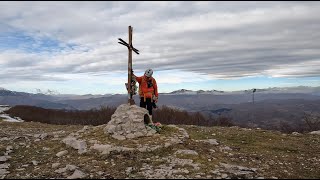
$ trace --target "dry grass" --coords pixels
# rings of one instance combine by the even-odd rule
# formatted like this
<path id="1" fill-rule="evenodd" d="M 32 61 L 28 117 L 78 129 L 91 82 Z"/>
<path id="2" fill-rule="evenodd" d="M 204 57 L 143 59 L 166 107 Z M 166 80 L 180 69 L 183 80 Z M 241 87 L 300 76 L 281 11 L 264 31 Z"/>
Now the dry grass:
<path id="1" fill-rule="evenodd" d="M 259 167 L 263 169 L 260 173 L 265 177 L 291 178 L 295 179 L 306 178 L 320 178 L 320 171 L 316 170 L 318 169 L 320 154 L 320 140 L 319 136 L 306 134 L 298 136 L 287 134 L 283 134 L 277 131 L 255 130 L 246 129 L 234 127 L 229 128 L 221 127 L 204 128 L 185 126 L 184 127 L 189 132 L 192 139 L 200 139 L 213 138 L 218 140 L 222 144 L 231 148 L 233 150 L 228 153 L 221 153 L 219 149 L 215 148 L 216 152 L 213 156 L 219 159 L 219 162 L 223 161 L 232 164 L 237 164 L 248 167 Z M 203 148 L 208 149 L 203 146 L 201 147 L 196 147 L 199 149 Z"/>
<path id="2" fill-rule="evenodd" d="M 55 173 L 51 167 L 52 164 L 58 162 L 62 164 L 58 168 L 64 167 L 68 164 L 72 164 L 77 166 L 84 172 L 88 174 L 93 174 L 92 178 L 98 179 L 103 178 L 125 178 L 129 177 L 136 178 L 144 178 L 138 172 L 144 164 L 149 164 L 156 168 L 162 165 L 170 163 L 161 158 L 173 157 L 175 152 L 180 149 L 187 149 L 197 151 L 199 156 L 183 155 L 177 155 L 177 158 L 184 159 L 192 159 L 195 163 L 200 164 L 200 170 L 195 171 L 192 166 L 185 166 L 190 172 L 187 176 L 193 179 L 197 173 L 211 174 L 210 171 L 215 170 L 218 163 L 225 163 L 243 166 L 253 168 L 258 168 L 258 172 L 260 177 L 270 178 L 275 177 L 282 179 L 286 179 L 290 178 L 297 179 L 318 179 L 320 175 L 319 167 L 320 137 L 316 135 L 304 134 L 299 136 L 295 136 L 290 134 L 283 134 L 277 131 L 253 130 L 235 127 L 210 127 L 183 125 L 178 126 L 186 129 L 190 136 L 186 142 L 167 148 L 161 148 L 152 152 L 141 152 L 137 151 L 127 152 L 116 152 L 104 157 L 97 152 L 92 152 L 81 155 L 78 154 L 76 150 L 65 146 L 60 140 L 53 140 L 53 136 L 49 136 L 44 140 L 34 142 L 35 137 L 30 137 L 31 143 L 29 149 L 19 143 L 26 143 L 25 138 L 18 138 L 12 141 L 2 141 L 0 145 L 0 152 L 4 152 L 6 147 L 10 145 L 14 147 L 14 151 L 10 154 L 10 174 L 6 177 L 7 179 L 18 178 L 65 178 L 65 176 Z M 54 125 L 32 122 L 17 123 L 5 122 L 0 122 L 0 137 L 14 137 L 46 132 L 65 131 L 61 138 L 66 137 L 69 133 L 79 131 L 84 126 L 78 125 Z M 81 139 L 89 140 L 94 139 L 101 141 L 104 144 L 113 144 L 129 147 L 132 141 L 116 141 L 103 134 L 102 129 L 97 128 L 96 130 L 82 135 Z M 169 127 L 164 129 L 162 136 L 169 137 L 172 133 L 176 133 L 175 129 Z M 211 139 L 215 139 L 219 142 L 218 146 L 202 142 L 197 142 L 197 140 Z M 59 158 L 54 155 L 66 148 L 69 152 L 66 156 Z M 154 144 L 162 144 L 161 138 L 152 138 Z M 135 168 L 130 175 L 125 174 L 125 170 L 129 167 Z M 231 151 L 220 151 L 220 147 L 230 146 Z M 147 138 L 136 139 L 140 143 L 147 143 Z M 24 171 L 17 171 L 16 169 L 24 168 L 21 165 L 28 165 Z M 31 160 L 35 160 L 40 163 L 36 166 L 32 165 Z M 106 173 L 102 175 L 97 175 L 98 170 Z M 49 150 L 43 150 L 43 147 L 49 148 Z"/>

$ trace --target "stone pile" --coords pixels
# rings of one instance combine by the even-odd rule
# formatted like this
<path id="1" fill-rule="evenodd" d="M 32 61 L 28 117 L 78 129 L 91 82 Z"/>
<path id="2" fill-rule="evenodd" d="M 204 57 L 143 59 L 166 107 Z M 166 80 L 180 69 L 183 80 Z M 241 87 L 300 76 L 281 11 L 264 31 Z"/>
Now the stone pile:
<path id="1" fill-rule="evenodd" d="M 110 135 L 114 138 L 118 140 L 121 140 L 132 139 L 140 137 L 151 136 L 155 134 L 156 130 L 153 129 L 148 126 L 145 125 L 153 122 L 151 122 L 151 121 L 147 110 L 135 105 L 123 104 L 118 107 L 105 128 L 104 129 L 105 133 Z"/>

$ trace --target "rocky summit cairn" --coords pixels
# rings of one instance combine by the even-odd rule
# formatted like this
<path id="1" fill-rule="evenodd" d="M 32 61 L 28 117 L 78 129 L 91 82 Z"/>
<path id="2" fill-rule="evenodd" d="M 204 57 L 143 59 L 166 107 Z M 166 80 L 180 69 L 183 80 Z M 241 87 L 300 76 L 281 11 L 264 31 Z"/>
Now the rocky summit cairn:
<path id="1" fill-rule="evenodd" d="M 146 136 L 151 136 L 157 132 L 153 129 L 148 126 L 145 125 L 151 123 L 152 123 L 149 116 L 148 111 L 144 108 L 138 107 L 140 106 L 125 104 L 123 104 L 119 106 L 118 107 L 115 112 L 111 117 L 111 119 L 108 123 L 106 127 L 104 128 L 104 132 L 107 134 L 112 135 L 112 137 L 118 140 L 132 139 L 135 138 Z"/>

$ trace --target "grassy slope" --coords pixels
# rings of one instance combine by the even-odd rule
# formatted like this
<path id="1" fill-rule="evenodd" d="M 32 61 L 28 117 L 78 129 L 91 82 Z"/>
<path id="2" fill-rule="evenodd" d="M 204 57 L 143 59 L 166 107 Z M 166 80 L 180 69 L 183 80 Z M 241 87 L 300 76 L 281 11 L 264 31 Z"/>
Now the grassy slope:
<path id="1" fill-rule="evenodd" d="M 34 134 L 55 132 L 63 130 L 66 131 L 59 136 L 61 138 L 65 137 L 72 132 L 75 132 L 83 128 L 83 126 L 72 125 L 52 125 L 32 122 L 14 123 L 0 121 L 0 139 L 4 137 L 19 137 L 10 141 L 1 141 L 0 146 L 0 157 L 6 151 L 6 147 L 10 145 L 14 148 L 13 152 L 9 154 L 12 158 L 7 162 L 11 164 L 9 169 L 10 173 L 5 178 L 65 178 L 66 176 L 55 173 L 51 166 L 52 164 L 57 162 L 61 163 L 60 168 L 68 164 L 72 164 L 78 166 L 84 172 L 88 174 L 92 174 L 91 178 L 124 178 L 128 177 L 137 178 L 145 178 L 137 172 L 145 163 L 155 167 L 167 163 L 164 158 L 171 156 L 179 149 L 188 149 L 197 151 L 199 156 L 185 155 L 177 155 L 178 158 L 185 159 L 191 159 L 196 163 L 200 164 L 201 169 L 196 171 L 192 167 L 185 166 L 190 172 L 187 177 L 194 178 L 199 172 L 209 176 L 211 170 L 215 170 L 220 163 L 225 163 L 243 166 L 253 168 L 258 168 L 258 177 L 273 178 L 271 177 L 284 178 L 312 178 L 316 179 L 320 177 L 319 165 L 320 163 L 320 136 L 307 134 L 297 136 L 273 131 L 257 130 L 251 130 L 234 127 L 210 127 L 188 126 L 178 126 L 186 129 L 190 136 L 190 138 L 182 144 L 175 145 L 168 148 L 162 148 L 152 152 L 143 152 L 136 151 L 130 152 L 112 153 L 109 155 L 101 155 L 97 152 L 92 151 L 86 154 L 80 155 L 74 149 L 67 147 L 59 140 L 53 140 L 53 136 L 49 136 L 45 139 L 34 143 L 35 137 L 29 136 L 30 141 L 20 137 Z M 159 136 L 142 138 L 135 140 L 118 142 L 104 135 L 101 128 L 82 136 L 82 139 L 90 140 L 97 140 L 104 144 L 114 144 L 119 146 L 134 147 L 134 144 L 146 144 L 153 145 L 165 143 L 161 137 L 169 136 L 175 133 L 175 129 L 164 126 L 166 127 Z M 211 138 L 217 140 L 220 144 L 217 146 L 197 141 Z M 66 149 L 70 152 L 66 156 L 58 158 L 55 154 Z M 129 176 L 125 173 L 126 167 L 135 167 Z M 230 147 L 233 150 L 227 151 L 222 151 L 219 149 L 226 146 Z M 35 166 L 30 162 L 34 159 L 40 163 Z M 43 147 L 49 148 L 49 150 L 43 150 Z M 25 171 L 20 169 L 25 167 Z M 98 171 L 105 172 L 99 174 Z M 26 147 L 29 143 L 30 147 Z"/>

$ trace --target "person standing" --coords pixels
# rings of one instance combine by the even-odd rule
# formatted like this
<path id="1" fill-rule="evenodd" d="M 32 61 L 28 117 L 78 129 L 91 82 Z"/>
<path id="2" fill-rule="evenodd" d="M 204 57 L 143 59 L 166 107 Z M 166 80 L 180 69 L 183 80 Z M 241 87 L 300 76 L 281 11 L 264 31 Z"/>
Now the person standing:
<path id="1" fill-rule="evenodd" d="M 142 77 L 138 77 L 133 74 L 133 76 L 139 84 L 139 89 L 140 103 L 140 107 L 145 108 L 148 110 L 151 122 L 153 122 L 152 119 L 152 114 L 153 104 L 158 102 L 158 89 L 156 81 L 152 76 L 153 74 L 153 70 L 151 69 L 147 69 Z"/>

